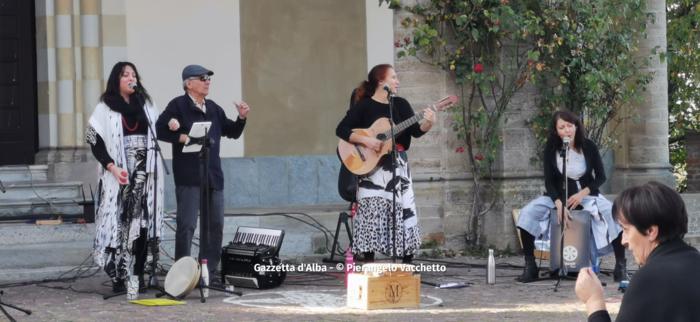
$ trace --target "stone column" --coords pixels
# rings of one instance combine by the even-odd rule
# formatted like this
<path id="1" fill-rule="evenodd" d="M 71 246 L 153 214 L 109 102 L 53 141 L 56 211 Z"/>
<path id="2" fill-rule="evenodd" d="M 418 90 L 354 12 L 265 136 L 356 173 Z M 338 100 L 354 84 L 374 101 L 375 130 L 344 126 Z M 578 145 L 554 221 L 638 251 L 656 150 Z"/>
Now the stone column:
<path id="1" fill-rule="evenodd" d="M 41 149 L 54 148 L 58 146 L 58 133 L 57 116 L 58 112 L 57 103 L 56 47 L 56 18 L 54 4 L 53 0 L 38 0 L 35 5 L 36 7 L 36 33 L 37 55 L 37 93 L 38 115 L 39 146 Z"/>
<path id="2" fill-rule="evenodd" d="M 57 84 L 58 116 L 57 114 L 58 132 L 58 147 L 74 147 L 76 142 L 75 131 L 76 126 L 75 121 L 75 56 L 73 44 L 74 39 L 73 26 L 73 0 L 56 0 L 55 4 L 56 58 Z"/>
<path id="3" fill-rule="evenodd" d="M 659 59 L 658 55 L 653 55 L 647 70 L 654 73 L 654 77 L 647 87 L 646 91 L 640 93 L 641 101 L 631 110 L 631 117 L 621 124 L 624 132 L 619 141 L 621 145 L 615 150 L 615 169 L 612 179 L 612 192 L 619 192 L 631 186 L 641 184 L 651 180 L 659 181 L 675 188 L 675 181 L 671 171 L 672 167 L 669 160 L 668 135 L 668 107 L 667 66 L 666 62 Z M 645 59 L 650 55 L 653 48 L 657 47 L 663 50 L 667 48 L 665 0 L 647 0 L 647 11 L 654 15 L 653 22 L 647 25 L 647 36 L 641 40 L 639 51 L 639 59 Z"/>
<path id="4" fill-rule="evenodd" d="M 687 182 L 687 188 L 686 192 L 691 193 L 696 193 L 700 192 L 700 132 L 690 132 L 686 134 L 686 150 L 687 154 L 686 158 Z"/>
<path id="5" fill-rule="evenodd" d="M 103 32 L 101 21 L 102 9 L 101 0 L 36 0 L 37 33 L 37 52 L 39 145 L 40 149 L 35 160 L 40 163 L 71 162 L 85 160 L 89 151 L 85 149 L 84 132 L 87 120 L 103 89 L 103 68 L 102 63 L 103 51 L 102 38 L 104 33 L 123 34 L 124 28 Z M 124 6 L 121 2 L 110 1 L 119 5 Z"/>
<path id="6" fill-rule="evenodd" d="M 103 90 L 102 85 L 102 54 L 100 42 L 100 0 L 82 0 L 80 6 L 81 18 L 81 75 L 82 103 L 79 110 L 76 114 L 76 123 L 79 128 L 78 137 L 79 139 L 78 146 L 84 146 L 83 132 L 87 125 L 87 121 Z"/>

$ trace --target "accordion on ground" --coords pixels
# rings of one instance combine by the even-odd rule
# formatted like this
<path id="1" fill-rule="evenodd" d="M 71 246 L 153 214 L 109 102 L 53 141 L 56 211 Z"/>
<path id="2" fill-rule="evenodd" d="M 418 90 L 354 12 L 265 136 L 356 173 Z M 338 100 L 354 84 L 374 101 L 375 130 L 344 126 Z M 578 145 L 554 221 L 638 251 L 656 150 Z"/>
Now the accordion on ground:
<path id="1" fill-rule="evenodd" d="M 278 256 L 284 236 L 284 230 L 279 230 L 250 227 L 239 227 L 232 241 L 222 249 L 221 266 L 221 273 L 222 283 L 235 285 L 240 287 L 264 289 L 279 286 L 284 280 L 287 272 L 283 270 L 259 269 L 263 267 L 278 267 L 282 264 Z"/>

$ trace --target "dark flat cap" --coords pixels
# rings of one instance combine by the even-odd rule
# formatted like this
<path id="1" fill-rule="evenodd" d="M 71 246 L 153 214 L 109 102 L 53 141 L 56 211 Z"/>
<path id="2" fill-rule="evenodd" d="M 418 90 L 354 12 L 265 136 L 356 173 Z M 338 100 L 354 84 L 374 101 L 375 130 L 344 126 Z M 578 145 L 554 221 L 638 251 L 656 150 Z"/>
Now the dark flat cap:
<path id="1" fill-rule="evenodd" d="M 199 65 L 188 65 L 183 69 L 182 74 L 182 79 L 183 81 L 191 77 L 195 77 L 204 75 L 208 75 L 210 76 L 214 74 L 213 71 L 207 69 Z"/>

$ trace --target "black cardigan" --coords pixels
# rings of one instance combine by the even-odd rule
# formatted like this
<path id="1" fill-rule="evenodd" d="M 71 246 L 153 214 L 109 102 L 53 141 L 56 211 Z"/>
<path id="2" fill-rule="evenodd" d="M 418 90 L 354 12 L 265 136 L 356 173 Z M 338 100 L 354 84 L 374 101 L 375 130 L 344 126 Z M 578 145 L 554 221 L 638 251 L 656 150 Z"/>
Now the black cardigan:
<path id="1" fill-rule="evenodd" d="M 590 195 L 595 196 L 599 195 L 599 188 L 606 180 L 606 178 L 602 160 L 597 147 L 594 142 L 586 138 L 583 142 L 582 146 L 582 150 L 586 163 L 586 170 L 583 176 L 579 180 L 582 189 L 586 187 L 590 188 Z M 547 142 L 544 154 L 544 172 L 546 193 L 554 202 L 558 199 L 564 203 L 568 197 L 564 197 L 564 191 L 562 183 L 562 173 L 558 170 L 556 160 L 559 156 L 560 147 L 556 147 L 551 142 Z M 579 191 L 575 180 L 568 179 L 568 183 L 569 197 Z"/>
<path id="2" fill-rule="evenodd" d="M 156 123 L 156 131 L 159 140 L 172 143 L 173 160 L 172 161 L 175 184 L 179 186 L 200 186 L 199 160 L 198 153 L 182 153 L 183 144 L 179 142 L 180 134 L 188 134 L 193 122 L 212 121 L 208 134 L 212 142 L 209 158 L 209 187 L 215 190 L 222 190 L 224 181 L 220 157 L 220 140 L 222 136 L 236 139 L 240 137 L 245 126 L 245 120 L 238 118 L 235 122 L 227 118 L 223 109 L 213 101 L 209 99 L 205 100 L 206 114 L 197 107 L 189 96 L 185 94 L 170 101 L 165 110 L 159 117 Z M 169 130 L 168 123 L 171 118 L 178 119 L 181 128 L 174 132 Z"/>
<path id="3" fill-rule="evenodd" d="M 679 238 L 662 244 L 655 248 L 648 257 L 646 263 L 633 277 L 623 298 L 616 321 L 700 321 L 700 275 L 697 270 L 700 265 L 700 254 L 697 249 L 688 245 Z M 606 310 L 593 312 L 588 318 L 588 322 L 599 321 L 610 321 L 610 316 Z"/>

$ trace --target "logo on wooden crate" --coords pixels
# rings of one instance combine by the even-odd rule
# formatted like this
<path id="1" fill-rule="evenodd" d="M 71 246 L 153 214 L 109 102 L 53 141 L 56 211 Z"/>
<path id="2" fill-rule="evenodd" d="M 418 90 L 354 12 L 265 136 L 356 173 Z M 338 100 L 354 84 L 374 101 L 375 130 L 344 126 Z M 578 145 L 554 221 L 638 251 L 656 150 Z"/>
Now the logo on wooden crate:
<path id="1" fill-rule="evenodd" d="M 401 299 L 403 291 L 403 287 L 397 282 L 395 281 L 391 281 L 385 288 L 385 298 L 387 302 L 392 303 L 398 303 Z"/>

